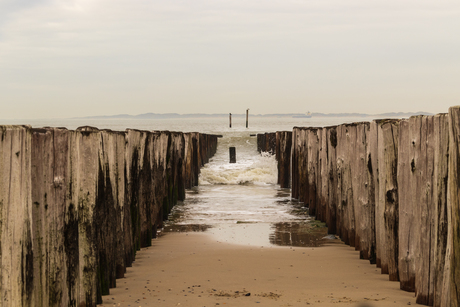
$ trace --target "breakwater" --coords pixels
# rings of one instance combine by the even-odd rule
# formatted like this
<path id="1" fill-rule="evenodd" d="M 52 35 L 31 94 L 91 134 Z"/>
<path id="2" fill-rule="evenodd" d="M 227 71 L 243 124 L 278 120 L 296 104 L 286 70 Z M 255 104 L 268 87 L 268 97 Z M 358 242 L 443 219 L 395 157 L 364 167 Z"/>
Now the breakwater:
<path id="1" fill-rule="evenodd" d="M 433 116 L 417 116 L 406 119 L 385 119 L 320 128 L 309 128 L 294 127 L 292 134 L 292 155 L 277 155 L 278 163 L 292 166 L 291 174 L 285 173 L 283 177 L 292 176 L 292 197 L 308 205 L 310 214 L 327 224 L 329 233 L 336 234 L 347 244 L 359 251 L 361 259 L 367 259 L 381 269 L 382 274 L 388 274 L 391 281 L 399 281 L 402 290 L 415 292 L 417 303 L 432 306 L 458 306 L 460 302 L 460 177 L 460 107 L 451 107 L 448 114 L 440 114 Z M 275 151 L 283 151 L 290 146 L 277 141 Z M 261 151 L 270 151 L 265 147 L 261 147 Z"/>
<path id="2" fill-rule="evenodd" d="M 278 172 L 278 177 L 277 182 L 281 188 L 289 188 L 291 185 L 291 159 L 292 137 L 292 131 L 280 131 L 271 133 L 257 134 L 257 149 L 259 153 L 266 152 L 271 154 L 275 154 L 277 162 Z"/>
<path id="3" fill-rule="evenodd" d="M 82 126 L 74 131 L 63 128 L 50 128 L 34 129 L 28 126 L 0 126 L 0 277 L 0 306 L 95 306 L 110 289 L 116 286 L 116 279 L 124 276 L 127 267 L 131 266 L 137 250 L 150 245 L 152 239 L 175 203 L 185 198 L 185 189 L 197 185 L 199 169 L 217 150 L 217 137 L 213 135 L 162 131 L 158 132 L 131 130 L 119 132 Z"/>

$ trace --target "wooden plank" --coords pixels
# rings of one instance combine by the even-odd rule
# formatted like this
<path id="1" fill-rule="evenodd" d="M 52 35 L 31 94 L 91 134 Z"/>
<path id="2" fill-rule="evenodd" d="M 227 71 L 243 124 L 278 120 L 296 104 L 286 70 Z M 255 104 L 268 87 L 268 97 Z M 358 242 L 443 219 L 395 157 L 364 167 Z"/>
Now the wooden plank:
<path id="1" fill-rule="evenodd" d="M 398 148 L 398 183 L 400 187 L 399 192 L 399 223 L 399 268 L 400 288 L 406 291 L 415 292 L 415 260 L 417 252 L 415 249 L 415 242 L 419 237 L 415 238 L 419 231 L 416 227 L 415 218 L 416 194 L 415 183 L 411 175 L 415 170 L 415 162 L 412 162 L 411 153 L 415 143 L 411 141 L 410 129 L 411 121 L 407 120 L 401 120 L 400 125 L 400 134 Z"/>
<path id="2" fill-rule="evenodd" d="M 328 226 L 328 233 L 333 234 L 337 234 L 337 212 L 338 192 L 337 163 L 337 157 L 336 153 L 337 141 L 337 132 L 336 127 L 326 127 L 327 155 L 327 168 L 326 172 L 328 181 L 328 188 L 327 192 L 328 196 L 327 213 L 326 222 Z"/>
<path id="3" fill-rule="evenodd" d="M 433 281 L 433 306 L 437 307 L 441 307 L 442 298 L 447 295 L 443 286 L 443 280 L 444 276 L 448 231 L 447 204 L 448 161 L 449 153 L 449 138 L 448 119 L 447 114 L 439 114 L 434 116 L 434 166 L 433 189 L 433 212 L 432 216 L 434 223 L 434 231 L 432 232 L 433 256 L 430 266 L 430 275 Z"/>
<path id="4" fill-rule="evenodd" d="M 449 108 L 449 162 L 448 185 L 448 235 L 446 259 L 443 292 L 446 293 L 440 306 L 458 306 L 460 303 L 460 177 L 460 106 Z"/>

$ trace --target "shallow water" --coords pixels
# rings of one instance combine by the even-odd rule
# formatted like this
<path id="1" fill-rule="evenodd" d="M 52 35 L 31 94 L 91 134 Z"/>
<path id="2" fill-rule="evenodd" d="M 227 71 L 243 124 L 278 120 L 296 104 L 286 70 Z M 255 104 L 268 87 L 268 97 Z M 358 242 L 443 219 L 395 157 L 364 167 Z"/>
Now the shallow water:
<path id="1" fill-rule="evenodd" d="M 334 238 L 322 239 L 328 235 L 325 225 L 316 221 L 308 215 L 308 209 L 300 203 L 290 200 L 290 189 L 281 189 L 277 183 L 277 166 L 274 156 L 257 153 L 257 139 L 250 134 L 279 131 L 289 131 L 295 126 L 324 126 L 364 120 L 372 120 L 372 118 L 315 118 L 305 119 L 283 118 L 250 118 L 250 129 L 245 128 L 245 119 L 236 117 L 233 120 L 233 128 L 228 128 L 228 118 L 216 118 L 161 120 L 47 120 L 0 122 L 0 124 L 28 124 L 34 127 L 53 126 L 74 129 L 80 126 L 89 125 L 102 129 L 123 130 L 130 128 L 146 130 L 195 131 L 222 135 L 218 142 L 217 154 L 202 168 L 198 186 L 186 192 L 186 201 L 175 206 L 162 232 L 183 231 L 204 231 L 212 235 L 217 241 L 256 246 L 318 246 Z M 236 147 L 237 163 L 229 163 L 229 147 Z"/>
<path id="2" fill-rule="evenodd" d="M 217 187 L 209 185 L 199 186 L 187 192 L 186 200 L 175 207 L 164 230 L 168 232 L 175 231 L 187 232 L 194 231 L 205 231 L 211 234 L 218 241 L 247 245 L 264 246 L 276 245 L 289 246 L 318 246 L 325 240 L 320 240 L 327 234 L 326 228 L 308 215 L 308 210 L 301 203 L 291 202 L 289 191 L 285 189 L 280 190 L 274 185 L 221 185 Z"/>
<path id="3" fill-rule="evenodd" d="M 328 234 L 324 224 L 318 224 L 313 218 L 308 215 L 308 210 L 300 203 L 291 201 L 290 189 L 281 189 L 277 183 L 277 163 L 274 156 L 267 153 L 258 154 L 256 137 L 251 136 L 253 131 L 228 129 L 220 132 L 223 136 L 219 141 L 217 152 L 210 162 L 202 168 L 198 186 L 187 192 L 186 200 L 174 208 L 164 230 L 165 232 L 178 231 L 205 231 L 213 236 L 215 240 L 225 242 L 255 246 L 271 246 L 275 245 L 290 246 L 318 246 L 324 242 L 323 238 Z M 237 163 L 229 163 L 229 147 L 236 147 Z"/>

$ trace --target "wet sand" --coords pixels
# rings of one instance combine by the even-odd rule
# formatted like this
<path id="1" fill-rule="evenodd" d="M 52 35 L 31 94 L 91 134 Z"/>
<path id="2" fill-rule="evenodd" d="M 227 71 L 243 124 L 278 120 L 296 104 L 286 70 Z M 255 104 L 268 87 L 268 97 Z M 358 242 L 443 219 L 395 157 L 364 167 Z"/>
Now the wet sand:
<path id="1" fill-rule="evenodd" d="M 356 306 L 363 307 L 415 305 L 414 294 L 399 290 L 399 283 L 388 281 L 388 275 L 381 275 L 380 270 L 366 260 L 360 260 L 357 252 L 352 248 L 341 243 L 337 243 L 317 248 L 305 247 L 260 247 L 236 245 L 217 241 L 211 236 L 205 233 L 170 233 L 152 241 L 154 246 L 138 251 L 133 267 L 128 268 L 125 278 L 117 280 L 117 288 L 111 289 L 111 294 L 103 297 L 103 306 L 233 306 Z"/>

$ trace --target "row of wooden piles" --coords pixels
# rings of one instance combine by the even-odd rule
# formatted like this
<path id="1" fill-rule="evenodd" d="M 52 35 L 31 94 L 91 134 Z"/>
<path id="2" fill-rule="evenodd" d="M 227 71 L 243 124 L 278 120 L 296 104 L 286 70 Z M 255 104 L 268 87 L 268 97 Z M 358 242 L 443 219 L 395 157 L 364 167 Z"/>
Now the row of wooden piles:
<path id="1" fill-rule="evenodd" d="M 151 240 L 175 203 L 185 198 L 185 189 L 198 184 L 199 169 L 216 151 L 218 137 L 199 133 L 159 132 L 128 130 L 121 132 L 85 127 L 73 131 L 62 128 L 33 129 L 28 126 L 0 126 L 0 306 L 94 306 L 102 301 L 102 295 L 109 294 L 109 289 L 116 286 L 116 279 L 124 276 L 127 267 L 131 266 L 138 249 L 151 245 Z"/>
<path id="2" fill-rule="evenodd" d="M 292 136 L 292 132 L 288 131 L 281 131 L 281 132 L 257 134 L 257 148 L 259 153 L 266 152 L 271 154 L 275 154 L 278 165 L 278 184 L 283 188 L 289 188 L 291 183 L 291 156 Z"/>
<path id="3" fill-rule="evenodd" d="M 291 179 L 292 197 L 308 205 L 310 214 L 327 224 L 329 233 L 338 235 L 344 242 L 360 251 L 360 257 L 378 266 L 383 274 L 389 274 L 389 280 L 400 282 L 401 290 L 415 292 L 417 303 L 432 306 L 460 306 L 460 130 L 460 107 L 451 107 L 448 114 L 440 114 L 433 116 L 417 116 L 402 120 L 395 119 L 379 120 L 319 128 L 294 128 L 292 132 L 275 132 L 278 165 L 282 165 L 283 178 L 289 177 L 287 165 L 292 164 Z M 281 187 L 288 187 L 284 178 Z"/>

